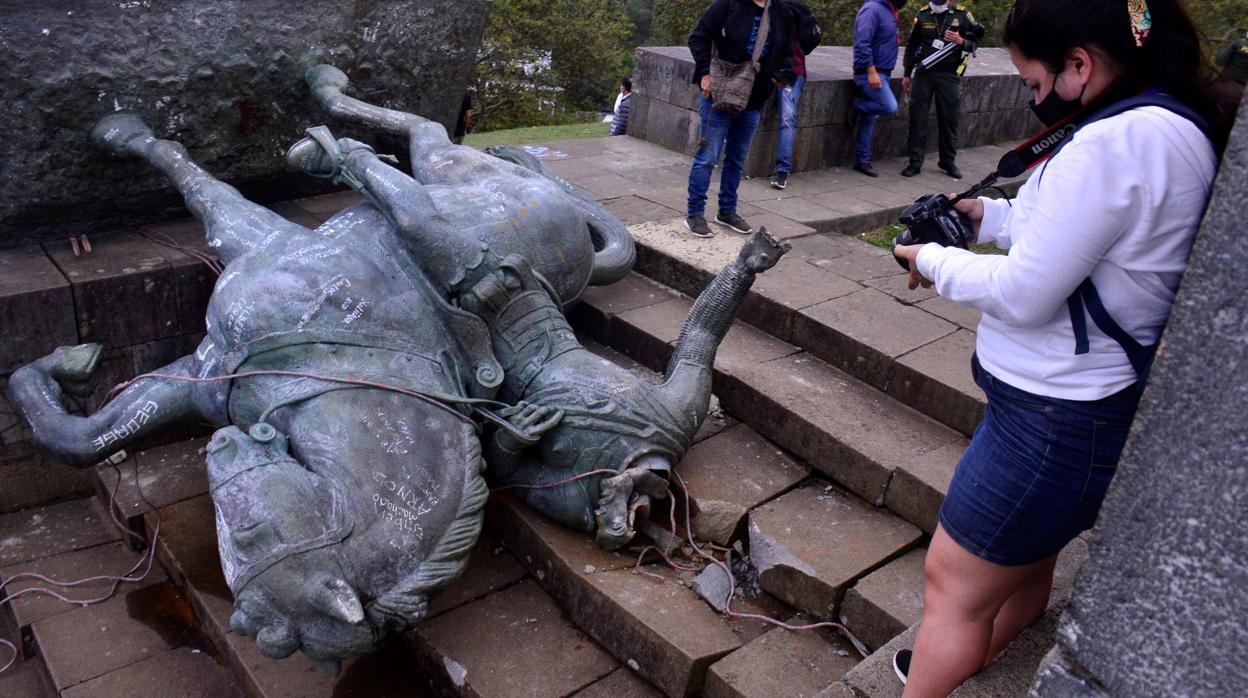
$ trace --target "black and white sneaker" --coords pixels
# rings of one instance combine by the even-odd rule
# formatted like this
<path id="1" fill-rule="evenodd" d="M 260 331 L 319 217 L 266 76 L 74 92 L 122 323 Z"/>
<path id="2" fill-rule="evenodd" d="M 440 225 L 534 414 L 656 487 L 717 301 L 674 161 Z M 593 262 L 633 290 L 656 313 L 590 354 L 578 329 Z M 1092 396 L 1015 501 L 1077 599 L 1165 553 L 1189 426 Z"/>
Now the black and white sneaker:
<path id="1" fill-rule="evenodd" d="M 896 652 L 893 658 L 893 668 L 895 673 L 904 686 L 907 682 L 907 677 L 912 657 L 912 651 L 908 649 L 903 649 Z"/>
<path id="2" fill-rule="evenodd" d="M 773 176 L 770 183 L 774 188 L 782 190 L 786 188 L 787 185 L 788 173 L 782 172 L 776 172 Z"/>
<path id="3" fill-rule="evenodd" d="M 694 236 L 698 237 L 707 238 L 713 236 L 713 232 L 707 223 L 705 217 L 701 216 L 688 216 L 685 222 L 686 226 Z"/>
<path id="4" fill-rule="evenodd" d="M 716 214 L 715 222 L 725 226 L 738 233 L 744 234 L 748 234 L 752 231 L 751 227 L 747 221 L 735 212 L 727 213 L 721 211 Z"/>

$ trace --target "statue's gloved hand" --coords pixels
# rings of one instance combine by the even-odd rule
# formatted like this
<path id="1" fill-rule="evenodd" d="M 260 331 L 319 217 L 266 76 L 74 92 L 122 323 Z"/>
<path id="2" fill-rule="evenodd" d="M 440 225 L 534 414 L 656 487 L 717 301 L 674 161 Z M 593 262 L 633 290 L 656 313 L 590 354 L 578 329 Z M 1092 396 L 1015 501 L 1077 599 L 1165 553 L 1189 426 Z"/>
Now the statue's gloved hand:
<path id="1" fill-rule="evenodd" d="M 748 238 L 739 252 L 738 262 L 748 270 L 757 274 L 772 268 L 786 252 L 792 248 L 790 243 L 781 241 L 762 227 Z"/>
<path id="2" fill-rule="evenodd" d="M 500 411 L 500 416 L 505 417 L 513 430 L 501 429 L 497 432 L 496 439 L 499 446 L 513 453 L 535 445 L 545 433 L 557 425 L 563 417 L 563 412 L 553 407 L 523 401 L 518 404 Z"/>

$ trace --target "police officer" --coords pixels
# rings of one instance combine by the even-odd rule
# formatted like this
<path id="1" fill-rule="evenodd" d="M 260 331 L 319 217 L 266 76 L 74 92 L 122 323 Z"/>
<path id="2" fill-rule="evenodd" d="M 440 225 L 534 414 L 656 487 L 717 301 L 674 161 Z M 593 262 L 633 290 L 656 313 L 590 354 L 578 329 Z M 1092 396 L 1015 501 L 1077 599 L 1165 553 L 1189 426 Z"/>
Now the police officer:
<path id="1" fill-rule="evenodd" d="M 962 4 L 951 8 L 949 0 L 933 1 L 916 16 L 905 50 L 903 88 L 911 96 L 908 148 L 909 165 L 900 173 L 911 178 L 920 173 L 927 145 L 927 116 L 931 102 L 935 97 L 939 140 L 939 154 L 938 167 L 955 179 L 962 179 L 955 162 L 960 100 L 959 82 L 971 54 L 976 50 L 976 42 L 963 36 L 963 30 L 975 24 L 972 15 Z M 941 54 L 925 66 L 923 61 Z"/>

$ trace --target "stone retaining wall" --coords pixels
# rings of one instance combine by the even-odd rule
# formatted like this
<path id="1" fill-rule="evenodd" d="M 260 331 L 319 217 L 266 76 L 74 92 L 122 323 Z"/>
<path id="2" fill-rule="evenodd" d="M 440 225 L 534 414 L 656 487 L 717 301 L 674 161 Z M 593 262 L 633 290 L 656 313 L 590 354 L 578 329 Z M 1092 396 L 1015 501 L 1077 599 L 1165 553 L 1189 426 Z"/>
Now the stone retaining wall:
<path id="1" fill-rule="evenodd" d="M 628 134 L 691 155 L 698 140 L 700 91 L 692 83 L 694 65 L 687 47 L 645 47 L 637 49 L 633 79 L 634 91 Z M 807 59 L 808 78 L 799 105 L 793 165 L 796 172 L 854 163 L 853 130 L 846 122 L 852 90 L 851 47 L 819 47 Z M 984 48 L 973 57 L 963 81 L 959 146 L 968 147 L 1021 139 L 1042 129 L 1027 107 L 1031 95 L 1016 74 L 1005 49 Z M 778 120 L 774 98 L 766 107 L 752 145 L 745 173 L 749 176 L 764 176 L 773 171 Z M 908 102 L 900 100 L 901 107 L 896 115 L 879 120 L 874 141 L 874 157 L 879 160 L 905 154 L 908 131 Z M 929 120 L 928 151 L 935 151 L 937 144 L 934 111 Z M 890 84 L 897 95 L 901 95 L 901 69 L 899 65 Z M 935 166 L 934 158 L 929 158 L 928 165 Z"/>
<path id="2" fill-rule="evenodd" d="M 486 21 L 487 0 L 423 0 L 419 2 L 377 2 L 373 0 L 257 0 L 218 2 L 195 0 L 138 0 L 127 2 L 40 1 L 5 2 L 0 30 L 0 118 L 6 133 L 0 144 L 0 248 L 119 225 L 142 223 L 183 215 L 182 202 L 164 178 L 141 163 L 120 162 L 94 151 L 87 136 L 98 119 L 119 108 L 141 112 L 159 136 L 181 141 L 199 164 L 259 202 L 285 200 L 326 187 L 324 183 L 287 169 L 282 153 L 310 127 L 330 121 L 309 95 L 302 76 L 317 63 L 333 63 L 353 78 L 352 93 L 374 103 L 416 112 L 447 125 L 454 124 Z M 366 134 L 337 124 L 334 132 L 375 142 Z M 403 144 L 385 144 L 389 152 L 403 152 Z"/>

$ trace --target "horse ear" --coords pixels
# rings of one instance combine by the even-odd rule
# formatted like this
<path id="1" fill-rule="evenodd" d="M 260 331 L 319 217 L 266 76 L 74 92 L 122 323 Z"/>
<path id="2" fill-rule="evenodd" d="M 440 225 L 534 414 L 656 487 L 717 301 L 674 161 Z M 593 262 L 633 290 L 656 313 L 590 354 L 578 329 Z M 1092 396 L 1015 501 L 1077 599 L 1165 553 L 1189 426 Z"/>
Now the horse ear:
<path id="1" fill-rule="evenodd" d="M 312 601 L 314 607 L 329 616 L 350 624 L 358 624 L 363 622 L 365 618 L 364 610 L 356 593 L 346 581 L 339 578 L 328 578 L 315 589 Z"/>

